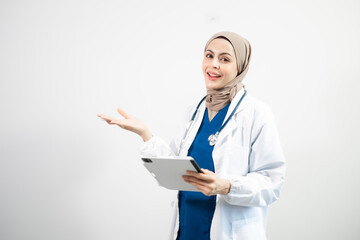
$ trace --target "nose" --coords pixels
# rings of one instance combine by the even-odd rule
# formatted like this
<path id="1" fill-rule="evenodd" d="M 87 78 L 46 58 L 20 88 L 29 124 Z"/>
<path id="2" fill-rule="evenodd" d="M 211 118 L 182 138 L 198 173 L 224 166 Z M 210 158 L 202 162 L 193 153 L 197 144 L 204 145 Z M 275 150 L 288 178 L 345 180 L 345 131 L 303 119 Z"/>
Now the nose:
<path id="1" fill-rule="evenodd" d="M 217 70 L 219 67 L 219 63 L 218 59 L 214 58 L 213 58 L 211 62 L 212 67 L 216 68 Z"/>

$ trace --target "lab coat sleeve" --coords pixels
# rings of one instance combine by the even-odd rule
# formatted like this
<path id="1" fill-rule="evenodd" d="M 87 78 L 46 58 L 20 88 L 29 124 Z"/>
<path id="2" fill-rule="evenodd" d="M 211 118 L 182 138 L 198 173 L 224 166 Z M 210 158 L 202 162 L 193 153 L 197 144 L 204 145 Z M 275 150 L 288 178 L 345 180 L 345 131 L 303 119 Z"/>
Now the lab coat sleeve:
<path id="1" fill-rule="evenodd" d="M 230 192 L 224 196 L 225 201 L 233 205 L 248 206 L 266 206 L 277 200 L 280 195 L 280 191 L 284 182 L 285 174 L 285 161 L 279 139 L 277 131 L 271 111 L 267 108 L 263 108 L 260 114 L 256 113 L 251 136 L 251 144 L 248 161 L 249 167 L 249 173 L 245 176 L 229 176 L 228 179 L 230 181 L 231 187 Z"/>
<path id="2" fill-rule="evenodd" d="M 147 141 L 141 146 L 140 151 L 141 156 L 147 156 L 151 157 L 162 156 L 174 156 L 175 154 L 174 152 L 168 144 L 161 138 L 155 135 L 151 138 L 151 139 Z"/>

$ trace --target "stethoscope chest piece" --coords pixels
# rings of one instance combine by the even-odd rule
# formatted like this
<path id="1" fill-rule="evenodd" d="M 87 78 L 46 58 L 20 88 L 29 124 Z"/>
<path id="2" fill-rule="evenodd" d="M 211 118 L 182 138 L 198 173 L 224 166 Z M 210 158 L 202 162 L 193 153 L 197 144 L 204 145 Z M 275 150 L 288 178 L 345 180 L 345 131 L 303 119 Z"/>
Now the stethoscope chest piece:
<path id="1" fill-rule="evenodd" d="M 232 112 L 227 119 L 222 125 L 218 131 L 214 134 L 211 134 L 208 138 L 209 144 L 210 146 L 214 146 L 216 143 L 219 135 L 222 129 L 226 126 L 228 122 L 232 117 L 236 111 L 245 96 L 246 96 L 247 92 L 248 91 L 244 90 L 244 93 L 233 110 Z M 199 103 L 196 108 L 195 112 L 193 114 L 190 122 L 189 122 L 182 140 L 181 139 L 180 147 L 179 149 L 181 150 L 185 141 L 187 134 L 190 129 L 201 104 L 205 99 L 207 97 L 205 96 Z"/>
<path id="2" fill-rule="evenodd" d="M 214 146 L 215 145 L 218 138 L 219 133 L 218 131 L 215 135 L 213 134 L 210 135 L 208 139 L 210 146 Z"/>

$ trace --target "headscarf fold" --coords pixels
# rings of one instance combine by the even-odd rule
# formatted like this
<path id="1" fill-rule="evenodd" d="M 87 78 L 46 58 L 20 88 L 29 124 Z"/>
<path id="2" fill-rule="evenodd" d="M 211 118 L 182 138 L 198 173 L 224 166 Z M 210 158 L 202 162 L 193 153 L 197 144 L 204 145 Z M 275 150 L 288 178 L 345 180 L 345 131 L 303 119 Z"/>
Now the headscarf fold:
<path id="1" fill-rule="evenodd" d="M 238 71 L 237 76 L 226 85 L 222 88 L 217 90 L 208 88 L 207 87 L 206 107 L 213 111 L 219 111 L 230 102 L 232 101 L 238 91 L 242 89 L 244 86 L 242 82 L 248 70 L 251 56 L 251 46 L 249 42 L 244 38 L 235 33 L 231 32 L 219 32 L 211 37 L 206 44 L 204 52 L 206 50 L 211 41 L 217 38 L 224 38 L 230 42 L 234 50 L 237 63 L 237 69 Z"/>

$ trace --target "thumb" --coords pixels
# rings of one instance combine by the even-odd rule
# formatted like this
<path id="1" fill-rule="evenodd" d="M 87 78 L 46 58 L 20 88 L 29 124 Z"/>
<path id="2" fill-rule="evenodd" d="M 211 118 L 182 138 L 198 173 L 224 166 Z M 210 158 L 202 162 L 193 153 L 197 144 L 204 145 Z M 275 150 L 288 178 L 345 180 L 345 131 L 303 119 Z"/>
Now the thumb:
<path id="1" fill-rule="evenodd" d="M 117 110 L 119 114 L 125 118 L 126 119 L 128 119 L 130 116 L 123 110 L 119 108 Z"/>
<path id="2" fill-rule="evenodd" d="M 215 174 L 213 172 L 207 169 L 200 168 L 202 169 L 200 170 L 202 170 L 204 174 Z"/>

